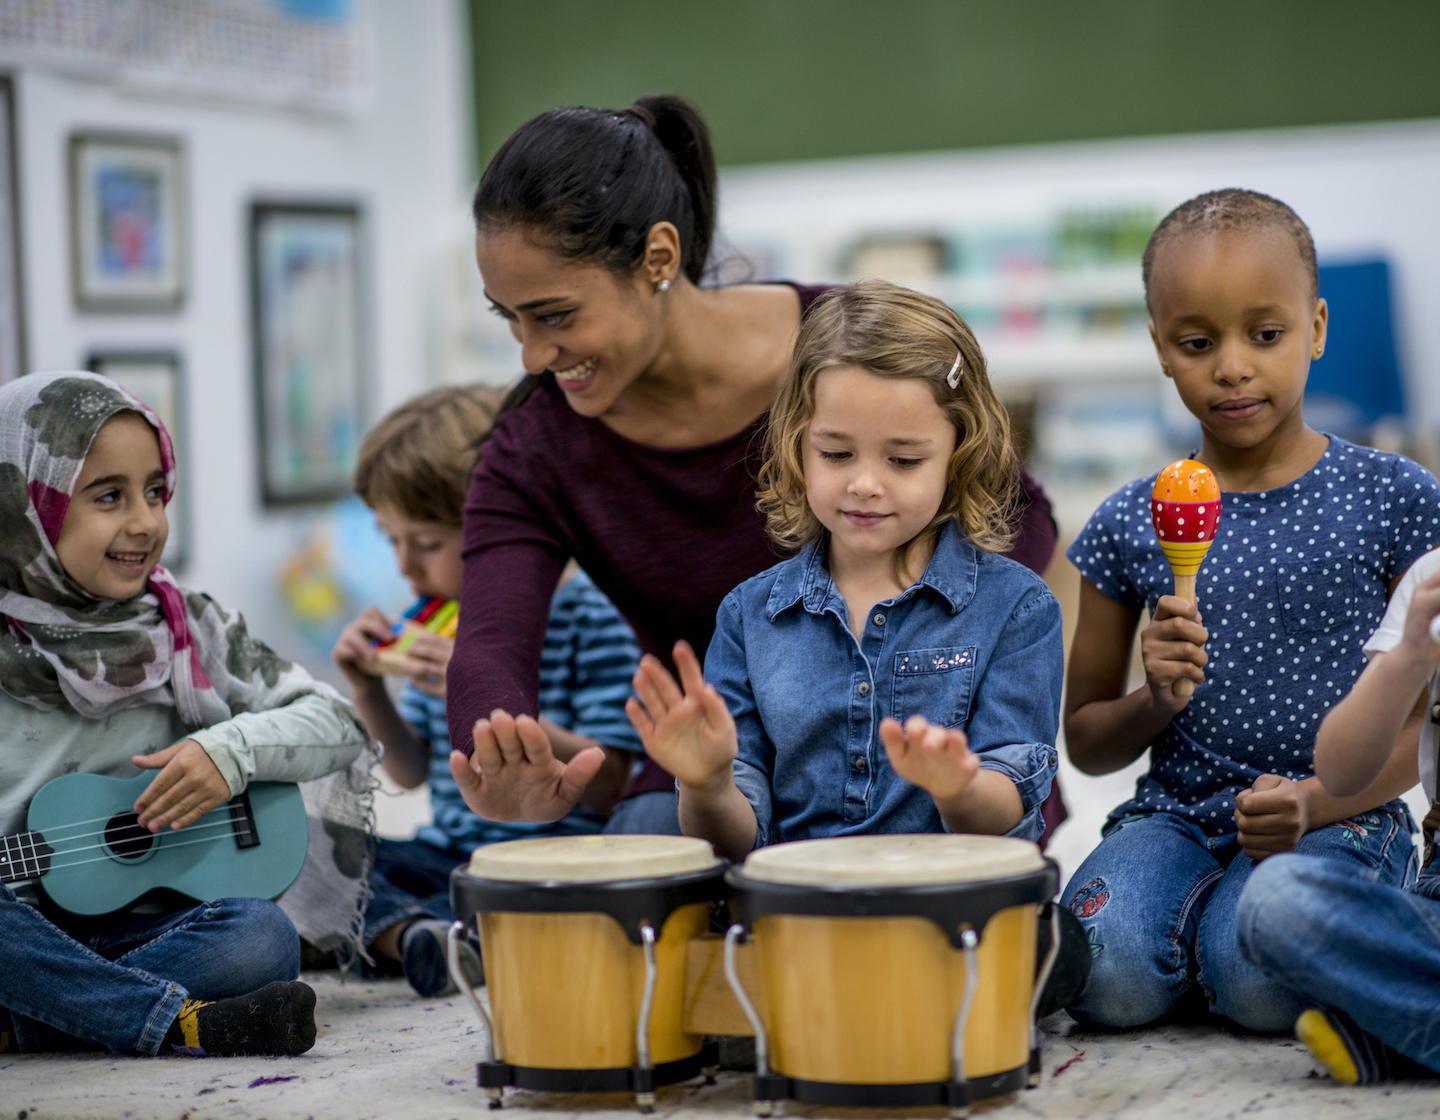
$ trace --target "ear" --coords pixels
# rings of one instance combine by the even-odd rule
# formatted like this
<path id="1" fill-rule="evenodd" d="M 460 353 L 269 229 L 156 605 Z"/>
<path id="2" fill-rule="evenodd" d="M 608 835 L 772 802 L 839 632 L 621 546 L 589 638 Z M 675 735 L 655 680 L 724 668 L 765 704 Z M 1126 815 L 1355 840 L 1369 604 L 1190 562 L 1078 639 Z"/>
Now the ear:
<path id="1" fill-rule="evenodd" d="M 1159 339 L 1155 325 L 1152 318 L 1147 324 L 1149 333 L 1157 355 L 1162 371 L 1167 378 L 1171 377 Z"/>
<path id="2" fill-rule="evenodd" d="M 1325 298 L 1318 298 L 1316 304 L 1313 323 L 1313 332 L 1311 352 L 1312 360 L 1320 358 L 1324 352 L 1328 329 L 1328 306 Z"/>
<path id="3" fill-rule="evenodd" d="M 677 228 L 669 221 L 661 221 L 652 226 L 647 236 L 645 255 L 640 267 L 640 273 L 652 288 L 664 281 L 674 282 L 679 274 L 681 262 L 681 244 Z"/>

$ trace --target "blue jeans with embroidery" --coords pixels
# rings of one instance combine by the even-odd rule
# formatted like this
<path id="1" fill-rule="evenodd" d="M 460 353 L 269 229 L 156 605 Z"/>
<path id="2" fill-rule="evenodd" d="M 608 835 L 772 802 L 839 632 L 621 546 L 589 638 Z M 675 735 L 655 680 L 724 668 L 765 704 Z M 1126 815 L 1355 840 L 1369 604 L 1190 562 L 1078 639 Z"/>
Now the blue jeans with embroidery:
<path id="1" fill-rule="evenodd" d="M 1165 812 L 1116 821 L 1070 880 L 1061 898 L 1087 929 L 1094 963 L 1089 981 L 1069 1013 L 1082 1022 L 1115 1028 L 1138 1026 L 1172 1014 L 1200 996 L 1210 1011 L 1256 1031 L 1288 1031 L 1311 1001 L 1244 959 L 1237 940 L 1238 902 L 1256 864 L 1241 851 L 1236 835 L 1209 837 L 1197 826 Z M 1300 854 L 1325 857 L 1356 881 L 1403 887 L 1414 854 L 1409 814 L 1378 810 L 1308 832 L 1297 845 Z"/>
<path id="2" fill-rule="evenodd" d="M 227 898 L 158 915 L 113 915 L 92 919 L 50 918 L 0 884 L 0 940 L 4 945 L 4 967 L 0 969 L 0 1031 L 10 1034 L 18 1051 L 43 1051 L 105 1048 L 120 1054 L 155 1055 L 187 998 L 214 1000 L 241 995 L 278 980 L 293 980 L 299 975 L 299 939 L 291 920 L 272 902 L 251 898 Z"/>
<path id="3" fill-rule="evenodd" d="M 1419 1064 L 1440 1072 L 1440 856 L 1433 856 L 1410 891 L 1356 876 L 1347 865 L 1331 860 L 1288 855 L 1265 860 L 1252 877 L 1239 901 L 1238 941 L 1245 956 L 1274 979 L 1305 994 L 1315 1004 L 1344 1011 L 1363 1029 Z"/>

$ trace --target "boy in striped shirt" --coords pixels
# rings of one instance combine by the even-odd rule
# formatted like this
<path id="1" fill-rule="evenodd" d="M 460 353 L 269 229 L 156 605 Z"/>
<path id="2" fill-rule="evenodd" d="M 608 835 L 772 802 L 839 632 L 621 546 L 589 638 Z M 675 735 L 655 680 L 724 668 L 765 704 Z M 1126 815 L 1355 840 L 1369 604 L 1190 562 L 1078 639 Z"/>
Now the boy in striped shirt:
<path id="1" fill-rule="evenodd" d="M 445 676 L 454 640 L 428 631 L 417 636 L 405 650 L 404 683 L 397 706 L 382 680 L 359 667 L 374 654 L 374 643 L 391 638 L 391 622 L 373 606 L 344 629 L 331 655 L 350 684 L 354 704 L 371 735 L 385 746 L 381 764 L 390 778 L 409 789 L 428 781 L 433 819 L 409 841 L 379 840 L 364 937 L 372 955 L 398 963 L 417 994 L 431 996 L 453 991 L 445 964 L 445 942 L 450 915 L 448 873 L 481 844 L 542 835 L 573 835 L 600 832 L 642 749 L 623 709 L 640 656 L 632 630 L 584 573 L 577 570 L 555 592 L 545 638 L 540 685 L 540 716 L 555 747 L 567 757 L 596 744 L 605 750 L 606 762 L 572 813 L 551 824 L 491 822 L 478 817 L 465 805 L 448 767 L 451 745 L 446 721 Z M 370 432 L 360 450 L 354 486 L 394 545 L 400 569 L 417 596 L 459 599 L 462 568 L 461 507 L 479 442 L 495 416 L 500 394 L 481 388 L 444 388 L 401 405 Z M 461 951 L 472 981 L 478 984 L 483 974 L 474 944 Z"/>

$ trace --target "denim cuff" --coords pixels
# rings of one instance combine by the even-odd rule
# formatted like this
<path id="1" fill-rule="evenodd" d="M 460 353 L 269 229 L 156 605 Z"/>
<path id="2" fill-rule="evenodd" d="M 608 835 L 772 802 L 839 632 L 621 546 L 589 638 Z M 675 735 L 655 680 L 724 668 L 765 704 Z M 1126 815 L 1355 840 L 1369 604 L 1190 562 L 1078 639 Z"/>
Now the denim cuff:
<path id="1" fill-rule="evenodd" d="M 1058 765 L 1058 757 L 1053 746 L 1041 743 L 1019 743 L 990 748 L 980 755 L 980 767 L 1001 773 L 1014 784 L 1022 802 L 1022 819 L 1005 836 L 1038 841 L 1044 830 L 1042 806 L 1049 793 Z"/>
<path id="2" fill-rule="evenodd" d="M 756 834 L 754 848 L 758 849 L 773 843 L 770 837 L 773 807 L 770 778 L 748 764 L 737 759 L 733 765 L 734 779 L 739 790 L 750 804 L 756 820 Z"/>

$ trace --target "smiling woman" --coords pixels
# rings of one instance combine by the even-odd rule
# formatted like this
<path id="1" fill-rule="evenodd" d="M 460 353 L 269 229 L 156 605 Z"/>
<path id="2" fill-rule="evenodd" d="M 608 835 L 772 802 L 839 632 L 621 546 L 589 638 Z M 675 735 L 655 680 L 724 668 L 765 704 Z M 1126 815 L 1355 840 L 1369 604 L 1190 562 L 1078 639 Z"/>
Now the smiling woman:
<path id="1" fill-rule="evenodd" d="M 684 639 L 704 655 L 720 602 L 733 587 L 783 558 L 765 538 L 763 516 L 755 509 L 757 476 L 770 405 L 786 372 L 800 323 L 823 289 L 787 283 L 702 287 L 717 214 L 715 169 L 707 128 L 695 108 L 677 97 L 650 96 L 621 111 L 571 108 L 546 111 L 517 130 L 488 165 L 476 194 L 477 258 L 488 298 L 520 343 L 527 376 L 511 395 L 476 468 L 465 511 L 466 567 L 457 647 L 447 680 L 453 741 L 477 748 L 474 761 L 451 760 L 471 808 L 492 820 L 518 811 L 493 778 L 502 760 L 519 763 L 548 791 L 543 809 L 528 800 L 526 812 L 554 820 L 566 812 L 590 778 L 582 764 L 560 765 L 530 715 L 536 711 L 537 675 L 549 601 L 565 561 L 575 557 L 631 624 L 643 649 L 668 661 L 674 642 Z M 648 762 L 610 823 L 611 831 L 678 831 L 673 779 Z M 1049 563 L 1056 536 L 1048 500 L 1026 474 L 1015 520 L 1013 558 L 1039 572 Z"/>

